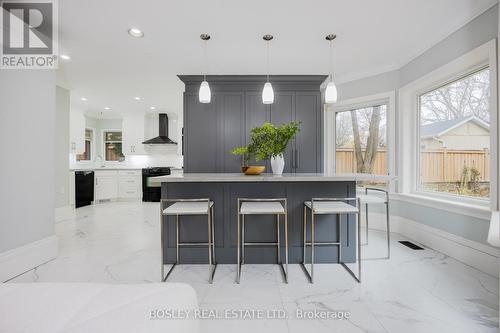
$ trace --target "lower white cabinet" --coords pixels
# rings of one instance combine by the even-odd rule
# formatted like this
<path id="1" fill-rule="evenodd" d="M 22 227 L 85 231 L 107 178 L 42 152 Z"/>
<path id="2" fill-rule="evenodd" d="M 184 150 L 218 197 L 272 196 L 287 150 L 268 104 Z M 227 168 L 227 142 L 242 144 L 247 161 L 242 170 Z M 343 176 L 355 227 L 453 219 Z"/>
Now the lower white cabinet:
<path id="1" fill-rule="evenodd" d="M 115 199 L 118 198 L 118 175 L 117 171 L 107 170 L 100 170 L 95 172 L 95 201 Z"/>
<path id="2" fill-rule="evenodd" d="M 95 170 L 95 201 L 121 199 L 138 199 L 142 198 L 142 175 L 141 170 Z"/>
<path id="3" fill-rule="evenodd" d="M 118 182 L 118 198 L 142 198 L 142 174 L 140 170 L 128 170 L 126 171 L 119 171 L 118 174 L 119 181 Z"/>

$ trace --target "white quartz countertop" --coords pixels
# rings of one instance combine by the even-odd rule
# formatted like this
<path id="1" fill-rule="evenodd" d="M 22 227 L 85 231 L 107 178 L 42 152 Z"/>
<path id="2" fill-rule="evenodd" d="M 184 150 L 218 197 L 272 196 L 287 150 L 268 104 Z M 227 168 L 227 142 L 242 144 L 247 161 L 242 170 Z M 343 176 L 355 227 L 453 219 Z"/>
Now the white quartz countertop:
<path id="1" fill-rule="evenodd" d="M 245 175 L 241 173 L 185 173 L 181 175 L 158 176 L 150 178 L 150 181 L 155 182 L 167 183 L 172 182 L 254 182 L 298 182 L 331 181 L 385 181 L 396 180 L 395 176 L 374 175 L 366 174 L 347 173 L 341 174 L 307 173 L 301 173 L 277 175 L 270 174 L 252 175 Z"/>

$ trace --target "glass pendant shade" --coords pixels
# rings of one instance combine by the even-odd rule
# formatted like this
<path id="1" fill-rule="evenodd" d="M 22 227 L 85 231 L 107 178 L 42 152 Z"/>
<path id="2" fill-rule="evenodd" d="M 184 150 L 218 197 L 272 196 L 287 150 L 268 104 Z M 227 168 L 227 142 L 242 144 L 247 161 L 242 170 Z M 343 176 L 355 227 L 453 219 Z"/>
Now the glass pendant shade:
<path id="1" fill-rule="evenodd" d="M 202 103 L 210 103 L 211 99 L 211 93 L 210 88 L 208 82 L 204 80 L 202 82 L 200 86 L 199 93 L 199 102 Z"/>
<path id="2" fill-rule="evenodd" d="M 335 84 L 332 79 L 332 81 L 329 82 L 326 88 L 325 95 L 325 103 L 329 104 L 337 102 L 337 89 Z"/>
<path id="3" fill-rule="evenodd" d="M 274 101 L 274 92 L 272 86 L 270 82 L 266 82 L 263 89 L 262 94 L 262 98 L 263 104 L 272 104 Z"/>

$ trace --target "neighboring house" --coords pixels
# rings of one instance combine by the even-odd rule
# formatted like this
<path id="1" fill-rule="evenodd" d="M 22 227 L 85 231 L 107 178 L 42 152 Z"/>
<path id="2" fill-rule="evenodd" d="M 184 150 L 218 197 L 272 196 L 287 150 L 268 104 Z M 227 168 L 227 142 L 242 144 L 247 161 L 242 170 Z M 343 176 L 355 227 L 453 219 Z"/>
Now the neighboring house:
<path id="1" fill-rule="evenodd" d="M 420 134 L 421 136 L 421 149 L 432 150 L 440 150 L 445 148 L 452 150 L 478 150 L 489 149 L 490 145 L 490 125 L 486 122 L 475 116 L 462 118 L 434 123 L 422 126 Z"/>

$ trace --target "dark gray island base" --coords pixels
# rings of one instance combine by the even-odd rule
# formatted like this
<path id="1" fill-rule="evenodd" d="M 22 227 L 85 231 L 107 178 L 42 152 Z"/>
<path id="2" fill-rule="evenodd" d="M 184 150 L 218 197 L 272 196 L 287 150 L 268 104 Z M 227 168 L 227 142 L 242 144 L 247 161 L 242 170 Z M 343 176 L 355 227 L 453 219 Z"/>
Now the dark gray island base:
<path id="1" fill-rule="evenodd" d="M 233 174 L 186 174 L 182 176 L 167 176 L 157 177 L 157 181 L 162 181 L 162 199 L 210 198 L 214 202 L 215 214 L 215 225 L 216 261 L 220 264 L 236 264 L 237 254 L 237 198 L 288 198 L 288 219 L 289 263 L 300 263 L 303 259 L 303 227 L 304 201 L 322 197 L 335 198 L 351 198 L 356 196 L 356 181 L 354 176 L 323 176 L 319 174 L 300 174 L 278 177 L 270 175 L 260 176 L 244 176 Z M 276 230 L 275 217 L 267 215 L 253 215 L 246 218 L 245 238 L 247 242 L 271 242 L 276 240 Z M 208 235 L 206 216 L 181 216 L 180 221 L 180 242 L 206 242 Z M 342 260 L 347 263 L 355 262 L 356 248 L 356 215 L 343 215 L 341 219 L 342 227 Z M 317 215 L 315 219 L 315 241 L 334 242 L 338 241 L 336 216 Z M 164 264 L 176 263 L 176 255 L 175 216 L 163 216 L 164 229 Z M 250 246 L 245 249 L 245 263 L 276 264 L 276 246 Z M 206 246 L 180 248 L 180 264 L 208 264 L 208 251 Z M 316 246 L 315 263 L 338 263 L 338 246 Z M 308 214 L 308 227 L 307 236 L 310 240 L 310 217 Z M 306 253 L 306 261 L 310 263 L 310 247 Z M 281 238 L 284 245 L 282 232 Z"/>

